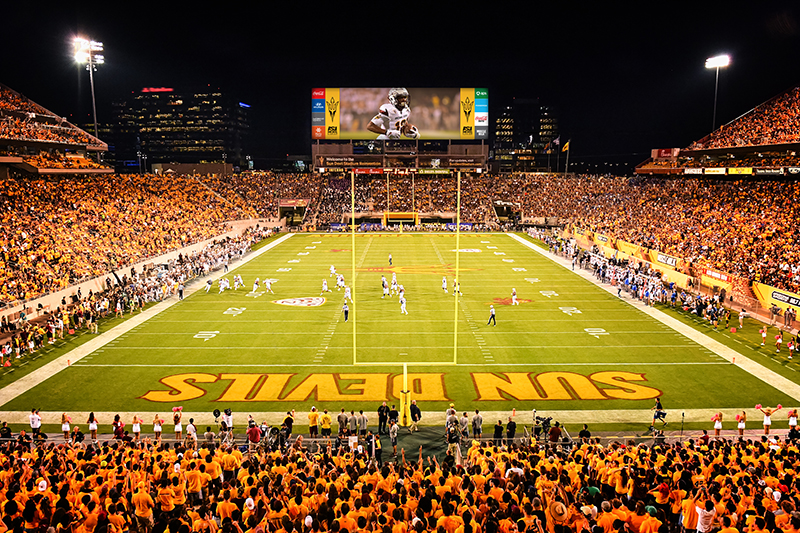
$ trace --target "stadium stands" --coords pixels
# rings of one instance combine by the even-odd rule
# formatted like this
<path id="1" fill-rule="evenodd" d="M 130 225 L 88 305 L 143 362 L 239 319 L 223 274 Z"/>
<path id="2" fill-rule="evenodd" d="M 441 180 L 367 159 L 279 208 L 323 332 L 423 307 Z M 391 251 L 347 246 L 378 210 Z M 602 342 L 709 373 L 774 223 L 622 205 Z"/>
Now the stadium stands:
<path id="1" fill-rule="evenodd" d="M 799 468 L 796 444 L 775 440 L 745 441 L 701 440 L 651 446 L 615 443 L 603 446 L 589 440 L 575 446 L 558 444 L 498 446 L 490 443 L 468 445 L 460 462 L 450 453 L 441 458 L 406 457 L 404 452 L 391 461 L 370 460 L 368 454 L 343 449 L 307 450 L 299 438 L 291 447 L 248 456 L 238 449 L 205 442 L 200 429 L 200 449 L 149 442 L 111 441 L 96 446 L 48 444 L 32 448 L 29 435 L 21 435 L 4 445 L 0 456 L 6 480 L 1 487 L 4 529 L 16 531 L 74 530 L 118 533 L 125 531 L 215 532 L 365 532 L 510 533 L 514 532 L 557 533 L 605 532 L 636 533 L 703 531 L 795 533 L 800 527 L 797 496 L 800 483 L 794 473 Z"/>

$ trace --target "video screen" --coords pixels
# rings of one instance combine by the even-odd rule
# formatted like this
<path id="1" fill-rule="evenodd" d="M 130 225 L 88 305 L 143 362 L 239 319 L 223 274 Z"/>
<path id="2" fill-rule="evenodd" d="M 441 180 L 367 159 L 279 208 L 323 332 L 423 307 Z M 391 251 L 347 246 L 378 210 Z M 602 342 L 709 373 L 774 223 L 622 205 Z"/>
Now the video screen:
<path id="1" fill-rule="evenodd" d="M 312 90 L 312 139 L 355 140 L 385 140 L 488 139 L 489 120 L 488 113 L 488 90 L 480 88 L 318 88 Z"/>

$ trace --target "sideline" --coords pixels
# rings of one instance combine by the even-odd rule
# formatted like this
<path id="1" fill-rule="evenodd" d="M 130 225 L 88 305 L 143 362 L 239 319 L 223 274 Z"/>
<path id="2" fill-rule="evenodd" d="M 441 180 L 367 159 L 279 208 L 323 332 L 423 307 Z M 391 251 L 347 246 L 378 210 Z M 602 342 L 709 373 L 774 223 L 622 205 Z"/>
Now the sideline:
<path id="1" fill-rule="evenodd" d="M 0 389 L 0 406 L 5 405 L 17 397 L 27 392 L 86 356 L 97 350 L 179 302 L 177 296 L 173 295 L 109 330 L 97 336 L 93 339 L 59 357 L 36 370 Z M 262 254 L 293 236 L 295 233 L 289 233 L 274 240 L 258 250 L 247 255 L 238 263 L 237 268 L 258 257 Z M 184 291 L 185 297 L 188 297 L 205 286 L 206 276 L 198 276 Z M 0 411 L 0 416 L 11 423 L 21 423 L 16 421 L 18 412 Z M 222 268 L 211 279 L 216 280 L 225 275 Z M 28 420 L 26 412 L 24 419 Z"/>
<path id="2" fill-rule="evenodd" d="M 708 349 L 758 379 L 800 402 L 800 385 L 763 366 L 745 355 L 730 348 L 661 311 L 646 305 L 637 299 L 624 298 L 623 301 L 685 336 L 694 342 Z M 513 239 L 568 270 L 571 270 L 571 261 L 554 255 L 531 242 L 515 234 L 507 234 Z M 600 284 L 587 270 L 580 269 L 573 272 L 578 275 L 616 297 L 614 288 Z M 709 408 L 708 413 L 717 412 Z"/>

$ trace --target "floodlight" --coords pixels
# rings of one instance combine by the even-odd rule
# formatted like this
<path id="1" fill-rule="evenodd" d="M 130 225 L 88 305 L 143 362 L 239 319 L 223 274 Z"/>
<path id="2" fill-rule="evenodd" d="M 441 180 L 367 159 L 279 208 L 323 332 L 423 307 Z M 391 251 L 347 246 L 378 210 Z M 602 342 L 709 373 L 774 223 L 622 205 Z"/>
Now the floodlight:
<path id="1" fill-rule="evenodd" d="M 720 68 L 729 66 L 730 62 L 730 57 L 731 56 L 727 55 L 714 56 L 716 57 L 707 58 L 705 64 L 705 68 L 712 69 L 716 68 Z"/>

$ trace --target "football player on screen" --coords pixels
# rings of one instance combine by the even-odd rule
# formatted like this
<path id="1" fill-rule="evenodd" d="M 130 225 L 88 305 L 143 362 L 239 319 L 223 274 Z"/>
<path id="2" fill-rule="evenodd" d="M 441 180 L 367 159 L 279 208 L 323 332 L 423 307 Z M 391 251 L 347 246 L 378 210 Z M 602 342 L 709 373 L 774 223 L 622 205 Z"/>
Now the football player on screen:
<path id="1" fill-rule="evenodd" d="M 381 105 L 379 109 L 379 113 L 368 123 L 367 127 L 368 131 L 378 134 L 377 140 L 396 140 L 401 138 L 401 135 L 414 139 L 418 139 L 420 135 L 416 127 L 408 121 L 409 116 L 411 112 L 409 104 L 409 94 L 406 88 L 391 88 L 388 94 L 389 103 Z"/>

